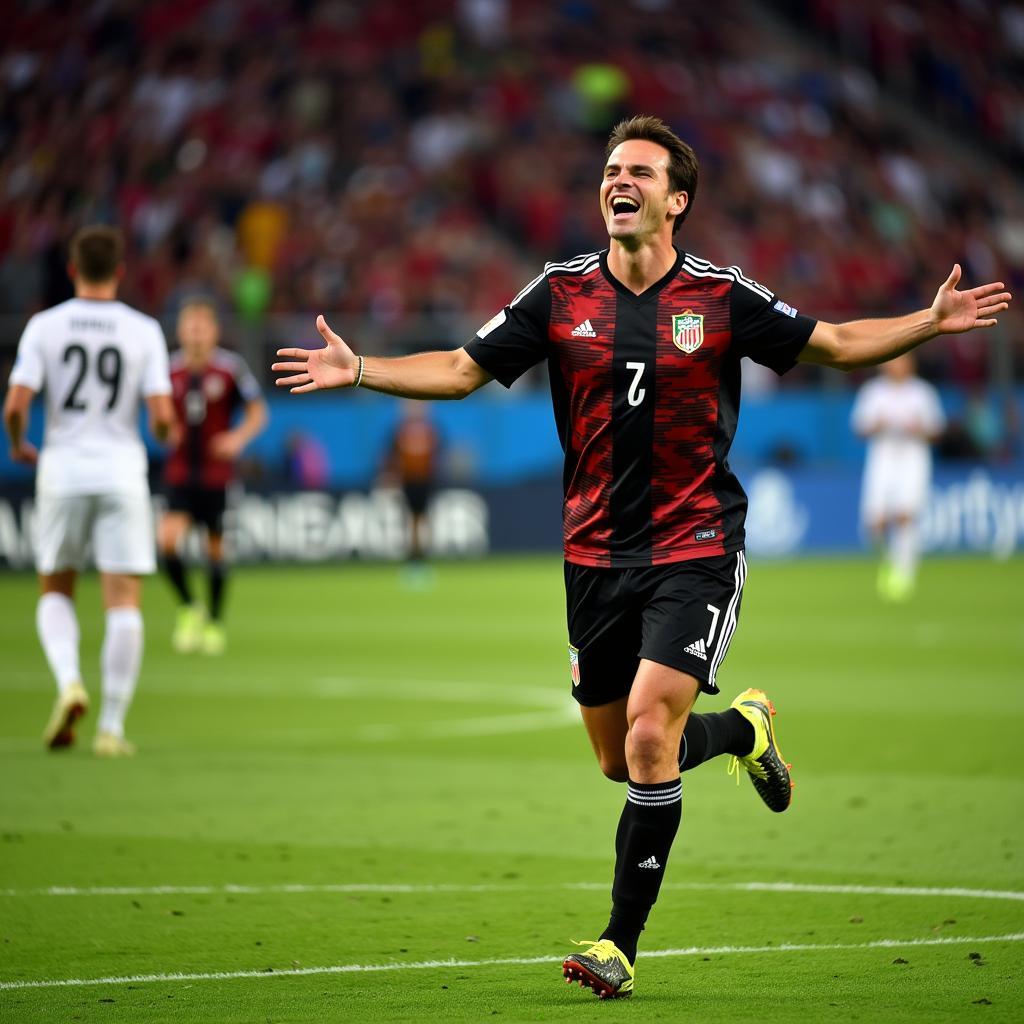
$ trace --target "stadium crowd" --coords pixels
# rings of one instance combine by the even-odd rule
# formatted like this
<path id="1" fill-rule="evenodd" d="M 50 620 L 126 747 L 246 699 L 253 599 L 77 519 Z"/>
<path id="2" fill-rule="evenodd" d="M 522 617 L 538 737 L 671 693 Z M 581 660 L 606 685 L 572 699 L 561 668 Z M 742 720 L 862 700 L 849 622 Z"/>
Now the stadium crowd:
<path id="1" fill-rule="evenodd" d="M 866 66 L 885 86 L 915 103 L 943 122 L 956 125 L 1009 161 L 1019 161 L 1024 155 L 1024 8 L 1019 3 L 994 3 L 989 0 L 958 0 L 948 3 L 906 3 L 889 0 L 863 0 L 855 4 L 838 0 L 776 0 L 776 5 L 803 28 L 813 28 L 840 56 Z"/>
<path id="2" fill-rule="evenodd" d="M 76 226 L 93 221 L 120 223 L 131 244 L 124 300 L 168 318 L 187 294 L 213 291 L 227 310 L 259 332 L 286 313 L 308 333 L 316 311 L 364 318 L 363 348 L 385 351 L 418 344 L 463 343 L 466 328 L 507 301 L 543 262 L 605 245 L 596 205 L 598 172 L 609 127 L 627 110 L 659 114 L 693 144 L 707 173 L 681 244 L 713 261 L 735 262 L 807 313 L 836 317 L 925 306 L 954 261 L 963 262 L 966 280 L 1003 279 L 1012 292 L 1024 285 L 1024 190 L 1010 161 L 1022 146 L 1021 89 L 1002 73 L 1020 60 L 1020 8 L 1005 7 L 1005 33 L 974 33 L 978 47 L 953 49 L 938 35 L 945 76 L 963 83 L 959 99 L 920 105 L 927 132 L 890 108 L 887 90 L 902 63 L 876 46 L 882 3 L 858 4 L 865 42 L 838 63 L 744 0 L 701 5 L 658 0 L 376 0 L 373 4 L 330 0 L 227 2 L 223 0 L 109 0 L 87 5 L 29 0 L 8 20 L 0 52 L 0 314 L 8 314 L 3 340 L 12 345 L 26 315 L 68 296 L 64 246 Z M 988 377 L 987 347 L 974 341 L 936 343 L 922 362 L 928 375 L 975 387 Z M 958 119 L 967 97 L 991 99 L 1001 112 L 978 120 L 994 149 L 981 160 L 963 140 Z M 826 31 L 850 4 L 779 3 Z M 1020 322 L 1008 315 L 1005 328 L 1020 346 Z"/>

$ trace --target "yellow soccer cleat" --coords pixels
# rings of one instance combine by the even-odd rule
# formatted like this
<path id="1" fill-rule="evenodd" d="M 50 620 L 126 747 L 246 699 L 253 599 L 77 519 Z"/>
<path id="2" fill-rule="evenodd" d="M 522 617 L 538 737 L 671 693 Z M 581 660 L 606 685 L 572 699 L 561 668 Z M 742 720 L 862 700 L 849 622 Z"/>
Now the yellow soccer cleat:
<path id="1" fill-rule="evenodd" d="M 215 656 L 223 654 L 226 649 L 226 635 L 223 626 L 217 622 L 208 622 L 203 629 L 199 649 L 203 654 Z"/>
<path id="2" fill-rule="evenodd" d="M 742 757 L 731 756 L 728 766 L 729 775 L 735 773 L 738 781 L 740 764 L 749 773 L 753 786 L 763 801 L 772 811 L 782 812 L 790 805 L 793 785 L 790 773 L 791 766 L 784 761 L 775 738 L 772 719 L 776 712 L 774 706 L 763 691 L 758 689 L 747 689 L 732 702 L 731 707 L 739 711 L 752 725 L 755 733 L 755 742 L 751 753 Z"/>
<path id="3" fill-rule="evenodd" d="M 197 605 L 183 605 L 178 610 L 176 617 L 174 630 L 172 636 L 172 648 L 179 653 L 191 653 L 199 650 L 201 644 L 205 617 L 203 609 Z"/>
<path id="4" fill-rule="evenodd" d="M 915 581 L 913 576 L 892 567 L 889 572 L 883 599 L 897 603 L 905 602 L 913 595 Z"/>
<path id="5" fill-rule="evenodd" d="M 43 739 L 47 748 L 52 750 L 70 747 L 74 741 L 74 727 L 76 722 L 87 713 L 89 704 L 88 694 L 80 682 L 74 682 L 57 696 L 51 715 L 43 734 Z"/>
<path id="6" fill-rule="evenodd" d="M 625 956 L 610 939 L 596 941 L 588 940 L 575 944 L 588 947 L 585 951 L 569 955 L 563 962 L 563 975 L 568 985 L 577 980 L 581 987 L 588 987 L 601 999 L 629 997 L 632 993 L 634 982 L 634 969 Z"/>
<path id="7" fill-rule="evenodd" d="M 92 748 L 95 756 L 108 758 L 131 757 L 136 754 L 136 747 L 124 738 L 108 732 L 100 731 L 95 735 Z"/>

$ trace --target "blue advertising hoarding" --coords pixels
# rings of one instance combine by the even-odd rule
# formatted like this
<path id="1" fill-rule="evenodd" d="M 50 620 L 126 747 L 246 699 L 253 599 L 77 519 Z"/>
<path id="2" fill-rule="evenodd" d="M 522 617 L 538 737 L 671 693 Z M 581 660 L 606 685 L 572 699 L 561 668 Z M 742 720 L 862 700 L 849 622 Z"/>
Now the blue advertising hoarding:
<path id="1" fill-rule="evenodd" d="M 404 557 L 408 542 L 408 518 L 399 492 L 387 489 L 368 490 L 238 492 L 232 501 L 227 524 L 228 541 L 239 561 L 341 561 L 354 558 L 393 559 Z M 759 557 L 789 557 L 812 553 L 854 553 L 867 550 L 859 520 L 860 473 L 851 468 L 823 471 L 766 468 L 742 474 L 751 501 L 747 525 L 748 551 Z M 559 478 L 550 476 L 503 486 L 442 488 L 434 495 L 429 512 L 434 554 L 443 557 L 477 557 L 490 552 L 559 551 L 561 490 Z M 939 469 L 922 523 L 925 550 L 935 552 L 975 552 L 1005 559 L 1024 548 L 1024 475 L 1019 468 L 998 470 L 971 466 Z M 27 569 L 32 563 L 34 507 L 29 487 L 0 494 L 0 565 Z M 157 495 L 153 504 L 158 512 L 163 500 Z"/>

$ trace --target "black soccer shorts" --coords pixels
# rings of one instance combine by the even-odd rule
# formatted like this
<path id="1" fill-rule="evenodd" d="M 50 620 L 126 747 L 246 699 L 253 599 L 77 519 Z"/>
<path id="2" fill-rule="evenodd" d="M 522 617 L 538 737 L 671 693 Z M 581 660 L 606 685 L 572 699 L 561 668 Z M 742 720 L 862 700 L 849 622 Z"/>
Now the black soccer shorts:
<path id="1" fill-rule="evenodd" d="M 167 511 L 187 513 L 194 523 L 206 527 L 211 535 L 220 536 L 224 531 L 224 518 L 227 502 L 227 488 L 206 487 L 191 485 L 171 485 L 166 488 Z"/>
<path id="2" fill-rule="evenodd" d="M 575 700 L 587 707 L 610 703 L 628 695 L 641 659 L 647 659 L 697 677 L 704 693 L 719 693 L 715 679 L 736 628 L 747 565 L 742 551 L 724 555 L 688 560 L 661 566 L 617 569 L 588 567 L 565 562 L 570 671 Z"/>
<path id="3" fill-rule="evenodd" d="M 403 491 L 410 513 L 414 516 L 421 516 L 425 514 L 431 497 L 433 493 L 433 485 L 427 481 L 408 481 L 403 484 Z"/>

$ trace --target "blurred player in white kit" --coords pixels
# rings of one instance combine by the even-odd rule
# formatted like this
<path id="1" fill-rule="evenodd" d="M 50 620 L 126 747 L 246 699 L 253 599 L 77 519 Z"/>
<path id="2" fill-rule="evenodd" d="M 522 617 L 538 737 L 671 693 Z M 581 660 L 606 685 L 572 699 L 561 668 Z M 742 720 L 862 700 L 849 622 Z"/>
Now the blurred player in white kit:
<path id="1" fill-rule="evenodd" d="M 167 438 L 174 422 L 166 343 L 158 322 L 115 299 L 124 270 L 122 237 L 114 227 L 94 226 L 79 230 L 72 242 L 69 270 L 76 297 L 32 316 L 21 337 L 3 414 L 13 460 L 37 465 L 35 547 L 41 592 L 36 615 L 39 639 L 58 686 L 58 696 L 42 739 L 51 750 L 72 745 L 75 723 L 89 708 L 79 666 L 79 628 L 73 601 L 76 579 L 90 547 L 99 572 L 106 615 L 101 661 L 103 703 L 92 750 L 99 756 L 124 756 L 135 752 L 124 736 L 124 721 L 134 693 L 142 657 L 141 576 L 155 572 L 154 532 L 147 476 L 147 456 L 138 428 L 140 404 L 146 402 L 152 434 L 161 441 Z M 32 398 L 45 390 L 45 438 L 39 454 L 25 438 Z"/>
<path id="2" fill-rule="evenodd" d="M 879 571 L 878 588 L 882 598 L 898 601 L 907 599 L 913 591 L 920 555 L 920 523 L 931 482 L 932 457 L 930 447 L 946 425 L 938 393 L 934 387 L 914 374 L 913 356 L 906 354 L 881 365 L 881 373 L 860 388 L 851 417 L 854 431 L 869 442 L 862 485 L 861 519 L 883 551 L 883 561 Z"/>

